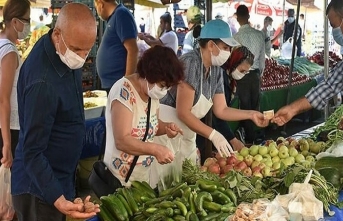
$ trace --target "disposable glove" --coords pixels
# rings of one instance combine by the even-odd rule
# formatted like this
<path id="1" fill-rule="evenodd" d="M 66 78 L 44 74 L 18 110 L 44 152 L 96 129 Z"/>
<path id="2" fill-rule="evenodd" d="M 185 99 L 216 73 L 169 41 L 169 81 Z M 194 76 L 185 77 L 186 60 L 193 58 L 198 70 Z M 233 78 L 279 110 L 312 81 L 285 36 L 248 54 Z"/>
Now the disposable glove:
<path id="1" fill-rule="evenodd" d="M 233 150 L 231 146 L 225 138 L 224 136 L 214 129 L 213 130 L 210 135 L 208 139 L 212 141 L 213 145 L 215 146 L 217 150 L 220 155 L 220 156 L 225 157 L 231 156 L 231 153 L 233 153 Z"/>

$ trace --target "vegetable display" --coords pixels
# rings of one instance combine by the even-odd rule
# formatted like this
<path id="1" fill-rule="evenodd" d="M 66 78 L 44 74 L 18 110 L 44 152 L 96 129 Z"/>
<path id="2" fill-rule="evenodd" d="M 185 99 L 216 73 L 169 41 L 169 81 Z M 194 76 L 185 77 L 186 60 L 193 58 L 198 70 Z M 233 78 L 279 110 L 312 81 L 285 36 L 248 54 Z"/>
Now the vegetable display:
<path id="1" fill-rule="evenodd" d="M 314 55 L 308 57 L 309 60 L 318 64 L 322 66 L 324 65 L 324 51 L 320 51 L 322 52 L 317 52 L 313 54 Z M 339 62 L 342 60 L 337 54 L 331 51 L 329 53 L 329 67 L 333 67 Z"/>
<path id="2" fill-rule="evenodd" d="M 322 72 L 324 68 L 324 67 L 314 62 L 311 62 L 308 58 L 304 57 L 295 57 L 294 60 L 294 64 L 293 69 L 294 71 L 299 73 L 300 74 L 304 74 L 311 77 L 316 75 Z M 290 66 L 291 60 L 289 59 L 278 59 L 277 62 L 282 65 Z"/>
<path id="3" fill-rule="evenodd" d="M 266 59 L 265 65 L 266 64 L 263 74 L 261 78 L 261 90 L 264 91 L 269 90 L 280 89 L 288 87 L 289 75 L 289 66 L 279 65 L 276 60 L 272 59 Z M 307 82 L 312 81 L 310 80 L 312 79 L 305 75 L 301 75 L 296 72 L 294 72 L 292 76 L 292 84 L 290 85 L 298 85 Z"/>

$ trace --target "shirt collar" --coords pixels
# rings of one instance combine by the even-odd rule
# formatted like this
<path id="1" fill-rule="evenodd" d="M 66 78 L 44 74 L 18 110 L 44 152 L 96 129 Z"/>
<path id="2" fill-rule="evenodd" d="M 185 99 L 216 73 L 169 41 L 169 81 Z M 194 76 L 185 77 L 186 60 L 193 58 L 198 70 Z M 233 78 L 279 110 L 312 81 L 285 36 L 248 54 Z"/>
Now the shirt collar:
<path id="1" fill-rule="evenodd" d="M 51 30 L 49 30 L 48 34 L 44 36 L 44 49 L 51 63 L 56 71 L 60 77 L 63 77 L 65 73 L 73 71 L 69 68 L 69 67 L 62 62 L 59 56 L 56 52 L 56 49 L 51 39 L 53 30 L 52 28 Z"/>
<path id="2" fill-rule="evenodd" d="M 109 17 L 108 16 L 107 23 L 109 21 L 112 16 L 118 8 L 123 7 L 122 3 L 121 3 L 117 5 Z"/>

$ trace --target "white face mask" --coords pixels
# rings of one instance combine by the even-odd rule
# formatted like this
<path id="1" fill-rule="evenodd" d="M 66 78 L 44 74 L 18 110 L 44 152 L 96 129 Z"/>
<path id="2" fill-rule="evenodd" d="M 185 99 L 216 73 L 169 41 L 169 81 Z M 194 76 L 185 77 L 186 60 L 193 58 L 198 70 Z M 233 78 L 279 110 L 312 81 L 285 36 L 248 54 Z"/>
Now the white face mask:
<path id="1" fill-rule="evenodd" d="M 267 30 L 268 32 L 272 31 L 272 26 L 270 25 L 267 26 Z"/>
<path id="2" fill-rule="evenodd" d="M 343 19 L 339 27 L 332 29 L 332 33 L 333 37 L 337 44 L 340 44 L 338 45 L 343 46 L 343 36 L 341 28 L 341 26 L 343 22 Z"/>
<path id="3" fill-rule="evenodd" d="M 219 54 L 216 56 L 212 54 L 212 51 L 211 54 L 211 62 L 213 66 L 222 66 L 227 60 L 230 57 L 231 53 L 231 52 L 223 50 L 222 50 L 215 44 L 219 51 Z"/>
<path id="4" fill-rule="evenodd" d="M 159 100 L 163 98 L 167 93 L 168 92 L 168 88 L 161 88 L 155 84 L 154 85 L 151 90 L 150 88 L 149 90 L 149 84 L 147 80 L 147 84 L 148 96 L 153 99 L 157 99 Z"/>
<path id="5" fill-rule="evenodd" d="M 20 39 L 21 40 L 26 38 L 30 32 L 30 23 L 26 23 L 22 22 L 19 18 L 18 21 L 19 21 L 24 25 L 23 30 L 24 31 L 18 32 L 14 25 L 13 27 L 17 33 L 18 35 L 18 39 Z"/>
<path id="6" fill-rule="evenodd" d="M 242 73 L 237 69 L 236 69 L 231 73 L 233 74 L 231 74 L 233 79 L 238 80 L 242 79 L 242 78 L 246 75 Z"/>
<path id="7" fill-rule="evenodd" d="M 289 23 L 293 23 L 295 20 L 295 18 L 294 17 L 290 17 L 287 19 Z"/>
<path id="8" fill-rule="evenodd" d="M 65 44 L 66 50 L 65 54 L 63 55 L 59 52 L 57 50 L 56 52 L 59 56 L 62 62 L 67 65 L 70 69 L 77 69 L 81 68 L 84 64 L 85 63 L 85 59 L 84 59 L 78 55 L 74 52 L 69 49 L 65 43 L 65 42 L 61 33 L 61 37 L 64 44 Z M 58 50 L 60 51 L 59 42 L 58 44 Z"/>

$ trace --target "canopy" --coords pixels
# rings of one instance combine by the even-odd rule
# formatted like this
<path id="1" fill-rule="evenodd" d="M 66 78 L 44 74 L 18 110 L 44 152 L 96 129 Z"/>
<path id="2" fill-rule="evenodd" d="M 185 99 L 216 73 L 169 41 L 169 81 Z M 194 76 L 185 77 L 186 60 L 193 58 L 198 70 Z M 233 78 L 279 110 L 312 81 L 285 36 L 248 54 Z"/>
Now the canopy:
<path id="1" fill-rule="evenodd" d="M 251 13 L 254 13 L 259 15 L 270 16 L 272 17 L 277 16 L 282 16 L 283 14 L 283 7 L 282 0 L 246 0 L 240 1 L 235 0 L 231 3 L 230 8 L 233 4 L 233 6 L 236 10 L 238 6 L 242 4 L 246 5 Z M 287 6 L 284 11 L 287 11 L 289 7 Z"/>
<path id="2" fill-rule="evenodd" d="M 160 0 L 135 0 L 135 4 L 138 4 L 144 6 L 155 8 L 164 8 L 169 7 L 164 5 L 163 5 Z"/>
<path id="3" fill-rule="evenodd" d="M 31 4 L 31 7 L 47 8 L 49 8 L 51 5 L 51 1 L 49 0 L 30 0 Z M 7 0 L 0 0 L 0 6 L 4 6 Z"/>

